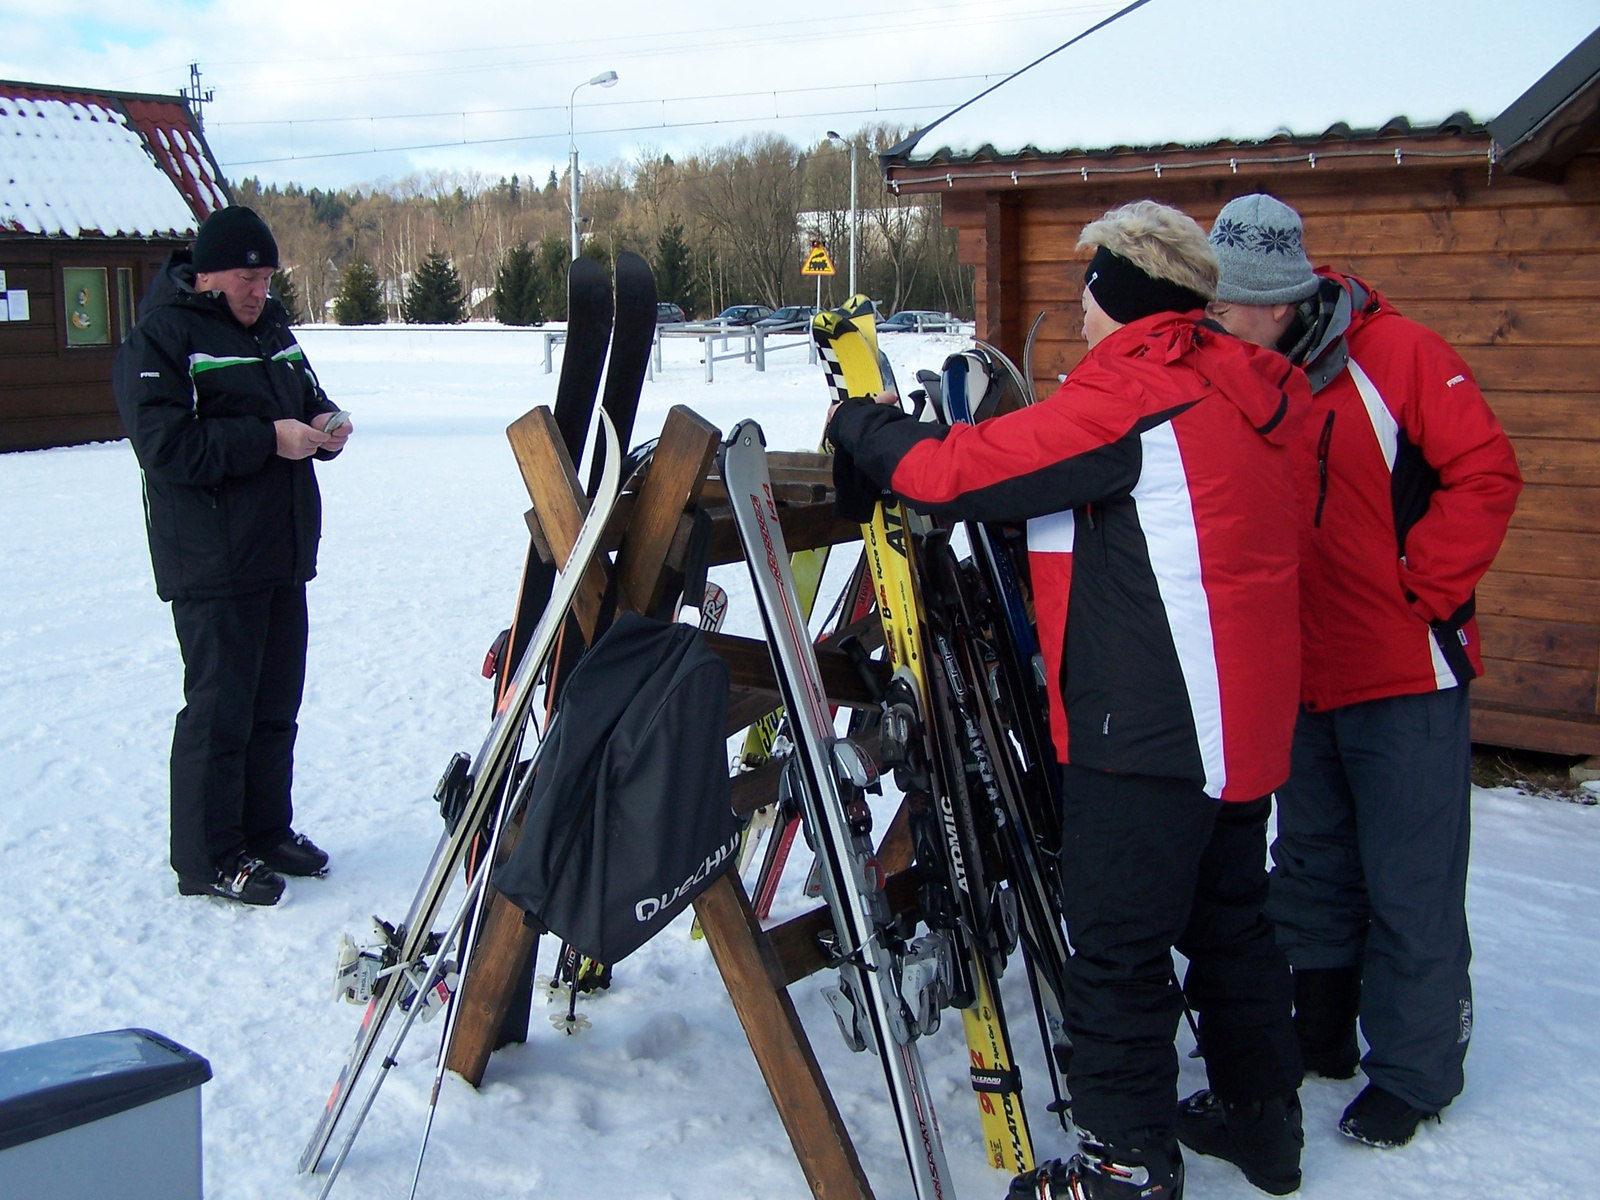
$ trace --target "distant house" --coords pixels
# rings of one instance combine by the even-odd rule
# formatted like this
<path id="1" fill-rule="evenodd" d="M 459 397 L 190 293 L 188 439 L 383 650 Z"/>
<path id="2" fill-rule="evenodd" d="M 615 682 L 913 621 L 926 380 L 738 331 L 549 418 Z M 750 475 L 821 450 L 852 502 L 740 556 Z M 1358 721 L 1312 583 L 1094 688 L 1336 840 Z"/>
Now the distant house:
<path id="1" fill-rule="evenodd" d="M 1329 22 L 1323 29 L 1294 28 L 1304 54 L 1212 59 L 1182 43 L 1205 36 L 1204 20 L 1151 5 L 1071 51 L 1047 59 L 918 132 L 881 156 L 888 183 L 903 193 L 940 193 L 944 223 L 959 228 L 961 261 L 975 266 L 978 335 L 1030 364 L 1037 391 L 1047 395 L 1086 352 L 1080 328 L 1083 263 L 1073 248 L 1080 228 L 1113 206 L 1146 196 L 1179 206 L 1207 227 L 1226 201 L 1252 191 L 1270 191 L 1302 212 L 1311 259 L 1359 275 L 1390 297 L 1403 313 L 1441 332 L 1466 359 L 1513 442 L 1526 483 L 1505 546 L 1476 594 L 1487 674 L 1473 685 L 1473 737 L 1494 744 L 1574 754 L 1600 754 L 1600 30 L 1539 76 L 1573 41 L 1558 46 L 1508 92 L 1485 89 L 1472 63 L 1492 61 L 1502 46 L 1483 32 L 1444 20 L 1400 54 L 1388 38 L 1362 28 L 1341 29 L 1338 6 L 1301 15 Z M 1157 113 L 1119 102 L 1154 86 L 1168 88 L 1185 102 Z"/>
<path id="2" fill-rule="evenodd" d="M 184 99 L 176 97 L 0 82 L 0 396 L 0 450 L 31 449 L 122 437 L 110 385 L 113 357 L 136 319 L 139 299 L 170 250 L 191 241 L 203 217 L 230 202 L 225 182 Z"/>

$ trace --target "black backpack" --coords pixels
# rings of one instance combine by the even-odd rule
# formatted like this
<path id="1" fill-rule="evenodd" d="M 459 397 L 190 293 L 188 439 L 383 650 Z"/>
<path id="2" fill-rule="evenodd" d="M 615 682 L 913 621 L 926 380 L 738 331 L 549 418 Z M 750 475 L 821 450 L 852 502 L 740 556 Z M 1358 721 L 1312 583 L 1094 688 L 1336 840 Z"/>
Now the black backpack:
<path id="1" fill-rule="evenodd" d="M 569 677 L 531 791 L 521 839 L 491 880 L 496 888 L 528 914 L 529 923 L 556 934 L 586 956 L 613 965 L 655 935 L 736 860 L 742 822 L 731 812 L 725 733 L 730 671 L 694 627 L 623 613 L 589 651 Z"/>

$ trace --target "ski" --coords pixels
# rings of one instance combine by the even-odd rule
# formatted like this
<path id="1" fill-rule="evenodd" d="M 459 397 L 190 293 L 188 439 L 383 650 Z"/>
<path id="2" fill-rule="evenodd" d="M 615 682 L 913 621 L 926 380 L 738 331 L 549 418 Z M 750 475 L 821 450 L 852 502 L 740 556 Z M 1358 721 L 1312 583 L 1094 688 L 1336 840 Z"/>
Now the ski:
<path id="1" fill-rule="evenodd" d="M 634 423 L 657 327 L 656 284 L 648 262 L 637 254 L 625 251 L 618 254 L 614 263 L 615 285 L 614 315 L 601 406 L 613 423 L 619 444 L 626 452 L 630 447 Z M 597 445 L 591 459 L 588 490 L 592 495 L 602 475 L 605 455 L 601 446 Z M 582 446 L 572 452 L 576 467 Z"/>
<path id="2" fill-rule="evenodd" d="M 553 415 L 575 469 L 581 464 L 584 442 L 595 406 L 612 331 L 614 309 L 611 284 L 602 267 L 592 259 L 578 258 L 569 266 L 567 332 Z M 528 637 L 544 612 L 556 574 L 553 566 L 543 562 L 530 540 L 512 622 L 497 662 L 494 707 L 496 712 L 505 704 L 508 684 L 526 648 Z M 625 450 L 633 422 L 630 412 L 627 433 L 618 428 L 618 440 Z M 610 414 L 615 426 L 617 413 Z"/>
<path id="3" fill-rule="evenodd" d="M 721 466 L 795 743 L 786 768 L 823 866 L 823 888 L 834 923 L 835 951 L 840 960 L 838 986 L 825 991 L 852 1049 L 873 1048 L 882 1067 L 918 1200 L 944 1200 L 955 1195 L 916 1040 L 919 1016 L 939 1005 L 920 993 L 904 994 L 906 963 L 940 962 L 937 935 L 908 950 L 896 934 L 870 837 L 870 811 L 860 793 L 876 782 L 870 761 L 853 743 L 836 736 L 806 622 L 802 616 L 768 476 L 763 436 L 755 421 L 743 421 L 732 430 L 721 451 Z M 937 980 L 929 973 L 924 991 L 935 992 Z"/>
<path id="4" fill-rule="evenodd" d="M 875 583 L 887 657 L 896 674 L 885 702 L 885 766 L 896 765 L 896 780 L 905 792 L 918 861 L 927 876 L 923 917 L 931 928 L 948 930 L 960 946 L 953 1000 L 961 1010 L 988 1161 L 994 1168 L 1020 1173 L 1034 1168 L 1032 1146 L 1015 1063 L 996 984 L 1005 962 L 1003 897 L 991 892 L 965 771 L 959 762 L 947 709 L 932 692 L 921 600 L 909 543 L 912 532 L 904 505 L 896 501 L 877 504 L 871 520 L 862 526 L 868 564 Z M 874 400 L 884 389 L 883 359 L 876 342 L 874 308 L 867 296 L 855 296 L 842 308 L 821 313 L 814 319 L 813 334 L 836 398 Z"/>
<path id="5" fill-rule="evenodd" d="M 388 1016 L 402 997 L 401 978 L 421 961 L 432 932 L 432 925 L 472 839 L 478 835 L 496 795 L 509 793 L 523 730 L 529 716 L 539 671 L 550 656 L 586 569 L 598 552 L 602 532 L 619 495 L 621 456 L 609 418 L 602 411 L 601 420 L 609 458 L 601 486 L 580 529 L 575 545 L 512 677 L 507 700 L 494 719 L 469 775 L 463 770 L 448 771 L 440 790 L 454 812 L 404 920 L 388 937 L 397 968 L 376 980 L 356 1038 L 299 1162 L 300 1173 L 315 1170 Z M 453 792 L 445 787 L 455 779 Z"/>

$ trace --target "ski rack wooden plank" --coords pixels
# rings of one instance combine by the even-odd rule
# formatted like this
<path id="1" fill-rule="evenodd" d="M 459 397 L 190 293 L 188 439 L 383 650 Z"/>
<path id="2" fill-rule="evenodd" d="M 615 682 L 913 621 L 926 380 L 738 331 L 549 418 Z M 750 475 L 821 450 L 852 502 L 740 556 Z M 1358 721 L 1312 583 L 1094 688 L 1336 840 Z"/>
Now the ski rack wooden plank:
<path id="1" fill-rule="evenodd" d="M 822 966 L 820 950 L 808 957 L 803 931 L 795 930 L 790 964 L 782 963 L 759 926 L 739 878 L 731 873 L 721 877 L 694 902 L 708 943 L 812 1192 L 820 1200 L 872 1200 L 871 1188 L 786 989 L 800 964 Z M 681 405 L 670 411 L 648 473 L 617 531 L 618 606 L 646 612 L 659 605 L 671 571 L 681 571 L 688 517 L 707 484 L 721 433 Z M 446 1063 L 474 1085 L 480 1083 L 498 1031 L 537 937 L 516 907 L 494 892 L 469 975 L 456 1001 L 460 1008 Z M 587 503 L 548 409 L 536 409 L 513 424 L 508 433 L 534 507 L 527 519 L 538 545 L 564 566 Z M 736 679 L 735 706 L 768 712 L 777 701 L 776 685 L 761 642 L 726 637 L 722 639 Z M 864 685 L 843 653 L 828 652 L 828 677 L 842 704 L 870 705 Z M 831 515 L 817 461 L 797 464 L 805 478 L 785 481 L 805 507 Z M 584 584 L 584 605 L 576 610 L 586 637 L 591 637 L 606 581 L 602 567 Z M 860 528 L 831 521 L 837 540 L 854 540 Z M 815 531 L 830 525 L 810 516 Z"/>

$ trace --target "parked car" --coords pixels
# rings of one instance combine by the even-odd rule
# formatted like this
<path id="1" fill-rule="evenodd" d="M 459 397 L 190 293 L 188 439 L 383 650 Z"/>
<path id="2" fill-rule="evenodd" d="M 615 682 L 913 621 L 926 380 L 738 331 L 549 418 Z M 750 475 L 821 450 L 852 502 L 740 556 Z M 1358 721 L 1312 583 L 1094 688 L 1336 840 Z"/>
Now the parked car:
<path id="1" fill-rule="evenodd" d="M 658 302 L 657 307 L 656 324 L 684 323 L 687 319 L 686 314 L 679 304 L 668 302 Z"/>
<path id="2" fill-rule="evenodd" d="M 885 320 L 880 321 L 876 327 L 880 331 L 946 332 L 954 328 L 956 321 L 950 314 L 927 310 L 901 310 Z"/>
<path id="3" fill-rule="evenodd" d="M 714 321 L 730 325 L 745 326 L 754 325 L 757 321 L 771 316 L 774 312 L 769 306 L 754 304 L 729 306 L 715 317 Z"/>
<path id="4" fill-rule="evenodd" d="M 783 331 L 800 331 L 808 328 L 817 311 L 814 305 L 789 305 L 777 309 L 770 316 L 755 322 L 756 326 L 768 332 Z"/>

